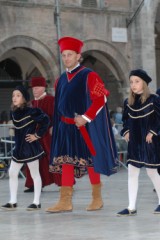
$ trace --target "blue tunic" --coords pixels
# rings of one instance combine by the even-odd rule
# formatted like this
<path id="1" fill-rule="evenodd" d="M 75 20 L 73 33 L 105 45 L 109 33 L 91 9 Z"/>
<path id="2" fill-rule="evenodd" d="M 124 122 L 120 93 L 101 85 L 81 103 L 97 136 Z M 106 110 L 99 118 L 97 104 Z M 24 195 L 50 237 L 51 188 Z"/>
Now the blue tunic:
<path id="1" fill-rule="evenodd" d="M 50 168 L 50 172 L 56 172 L 61 173 L 62 164 L 71 164 L 75 166 L 75 177 L 81 177 L 85 172 L 87 166 L 94 166 L 95 171 L 102 174 L 109 175 L 115 172 L 115 168 L 117 165 L 117 153 L 114 139 L 108 113 L 107 106 L 104 106 L 103 108 L 92 122 L 86 124 L 86 128 L 89 134 L 94 146 L 96 153 L 96 157 L 92 157 L 87 146 L 77 127 L 75 125 L 67 124 L 61 121 L 61 116 L 70 118 L 74 118 L 76 114 L 83 115 L 92 103 L 90 98 L 89 91 L 87 84 L 87 77 L 91 70 L 87 68 L 78 69 L 77 73 L 70 82 L 68 81 L 66 72 L 62 74 L 58 82 L 56 89 L 55 101 L 54 118 L 53 123 L 54 129 L 52 137 L 51 151 Z"/>
<path id="2" fill-rule="evenodd" d="M 141 95 L 136 95 L 135 102 L 132 106 L 128 106 L 128 100 L 125 100 L 124 104 L 123 123 L 123 128 L 121 132 L 123 136 L 129 131 L 129 139 L 128 148 L 127 163 L 139 168 L 144 166 L 148 168 L 160 168 L 160 136 L 159 138 L 160 132 L 160 99 L 157 95 L 151 94 L 149 98 L 142 104 L 140 100 Z M 152 143 L 146 143 L 146 137 L 149 132 L 153 133 Z"/>
<path id="3" fill-rule="evenodd" d="M 25 163 L 33 161 L 39 159 L 45 154 L 38 140 L 30 143 L 25 140 L 27 134 L 35 134 L 35 133 L 40 137 L 42 137 L 45 133 L 46 132 L 50 122 L 48 116 L 38 108 L 34 108 L 26 107 L 24 108 L 19 108 L 11 113 L 11 117 L 14 125 L 15 131 L 15 147 L 13 151 L 13 153 L 12 160 L 18 163 Z"/>

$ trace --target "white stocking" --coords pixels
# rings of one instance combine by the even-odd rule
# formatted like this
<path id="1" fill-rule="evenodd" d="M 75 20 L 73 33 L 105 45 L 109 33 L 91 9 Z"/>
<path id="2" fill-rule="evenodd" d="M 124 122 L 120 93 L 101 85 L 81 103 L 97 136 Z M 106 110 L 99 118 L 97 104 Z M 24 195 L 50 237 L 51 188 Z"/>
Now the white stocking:
<path id="1" fill-rule="evenodd" d="M 13 161 L 12 160 L 10 165 L 9 172 L 9 179 L 10 195 L 10 201 L 8 202 L 13 203 L 11 204 L 17 203 L 17 199 L 18 183 L 18 177 L 20 170 L 23 165 L 23 163 L 21 164 L 22 163 L 17 163 Z"/>
<path id="2" fill-rule="evenodd" d="M 128 166 L 128 190 L 129 204 L 128 209 L 131 210 L 135 210 L 136 208 L 136 204 L 138 189 L 138 184 L 140 169 L 131 165 L 130 163 Z"/>
<path id="3" fill-rule="evenodd" d="M 160 206 L 160 176 L 157 171 L 157 169 L 154 169 L 146 168 L 147 173 L 151 180 L 153 184 L 157 194 L 158 195 L 158 199 L 159 203 L 158 203 Z"/>
<path id="4" fill-rule="evenodd" d="M 37 205 L 41 202 L 39 202 L 40 198 L 42 186 L 42 183 L 39 171 L 39 160 L 38 160 L 28 163 L 27 164 L 29 168 L 31 174 L 32 180 L 33 178 L 34 188 L 34 198 L 33 203 Z"/>

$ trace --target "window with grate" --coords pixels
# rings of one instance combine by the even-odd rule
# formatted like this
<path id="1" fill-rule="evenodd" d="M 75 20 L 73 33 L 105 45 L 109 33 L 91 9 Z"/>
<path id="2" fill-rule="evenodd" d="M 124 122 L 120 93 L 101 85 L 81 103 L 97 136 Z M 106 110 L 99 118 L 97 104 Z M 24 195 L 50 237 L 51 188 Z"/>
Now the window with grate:
<path id="1" fill-rule="evenodd" d="M 97 0 L 82 0 L 82 4 L 81 2 L 82 7 L 88 7 L 93 8 L 97 8 Z"/>

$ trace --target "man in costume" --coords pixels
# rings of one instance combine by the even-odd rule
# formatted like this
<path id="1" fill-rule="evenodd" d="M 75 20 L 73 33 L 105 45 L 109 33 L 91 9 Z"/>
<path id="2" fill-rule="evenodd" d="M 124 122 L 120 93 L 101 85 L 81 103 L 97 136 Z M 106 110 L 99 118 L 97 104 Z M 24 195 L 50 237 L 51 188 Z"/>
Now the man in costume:
<path id="1" fill-rule="evenodd" d="M 52 123 L 54 108 L 54 97 L 46 93 L 45 88 L 46 90 L 46 82 L 45 78 L 41 77 L 33 77 L 31 80 L 31 85 L 34 98 L 34 100 L 32 100 L 32 106 L 40 108 L 41 110 L 49 116 L 51 124 L 50 127 L 46 133 L 40 140 L 40 142 L 46 154 L 42 160 L 40 161 L 39 166 L 40 173 L 42 180 L 42 188 L 53 183 L 55 183 L 60 186 L 61 184 L 61 175 L 59 174 L 51 174 L 49 171 L 49 167 L 50 149 L 51 143 Z M 33 182 L 28 167 L 26 167 L 26 181 L 25 186 L 28 188 L 23 192 L 32 192 L 34 191 Z"/>
<path id="2" fill-rule="evenodd" d="M 60 193 L 60 198 L 58 203 L 45 210 L 48 212 L 54 213 L 59 212 L 72 211 L 72 197 L 74 177 L 81 177 L 88 171 L 89 177 L 92 187 L 92 201 L 87 208 L 87 211 L 92 211 L 101 209 L 103 207 L 103 203 L 101 193 L 101 187 L 100 174 L 110 175 L 115 172 L 115 168 L 117 164 L 117 154 L 112 130 L 106 103 L 109 92 L 105 89 L 104 84 L 97 73 L 93 72 L 92 70 L 80 65 L 79 61 L 81 57 L 81 50 L 84 43 L 78 39 L 70 37 L 63 37 L 58 42 L 62 56 L 62 60 L 66 68 L 66 70 L 56 82 L 55 87 L 56 94 L 55 97 L 55 107 L 53 123 L 54 129 L 52 137 L 50 167 L 50 171 L 54 173 L 57 172 L 62 174 L 62 185 Z"/>

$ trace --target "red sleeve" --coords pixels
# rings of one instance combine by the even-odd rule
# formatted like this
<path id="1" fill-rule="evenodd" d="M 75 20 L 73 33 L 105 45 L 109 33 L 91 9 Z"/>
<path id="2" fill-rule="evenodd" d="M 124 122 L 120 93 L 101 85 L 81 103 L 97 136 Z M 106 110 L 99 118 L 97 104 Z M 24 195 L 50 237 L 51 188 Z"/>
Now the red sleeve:
<path id="1" fill-rule="evenodd" d="M 53 114 L 54 110 L 54 97 L 51 95 L 47 94 L 43 99 L 37 100 L 32 100 L 32 107 L 34 108 L 38 107 L 39 108 L 49 116 L 51 125 L 52 125 Z"/>
<path id="2" fill-rule="evenodd" d="M 90 72 L 88 76 L 87 84 L 89 91 L 90 97 L 92 101 L 92 103 L 91 105 L 84 114 L 85 116 L 91 120 L 93 120 L 101 109 L 105 104 L 105 96 L 107 97 L 109 96 L 109 92 L 105 87 L 103 82 L 97 73 L 93 72 Z"/>

